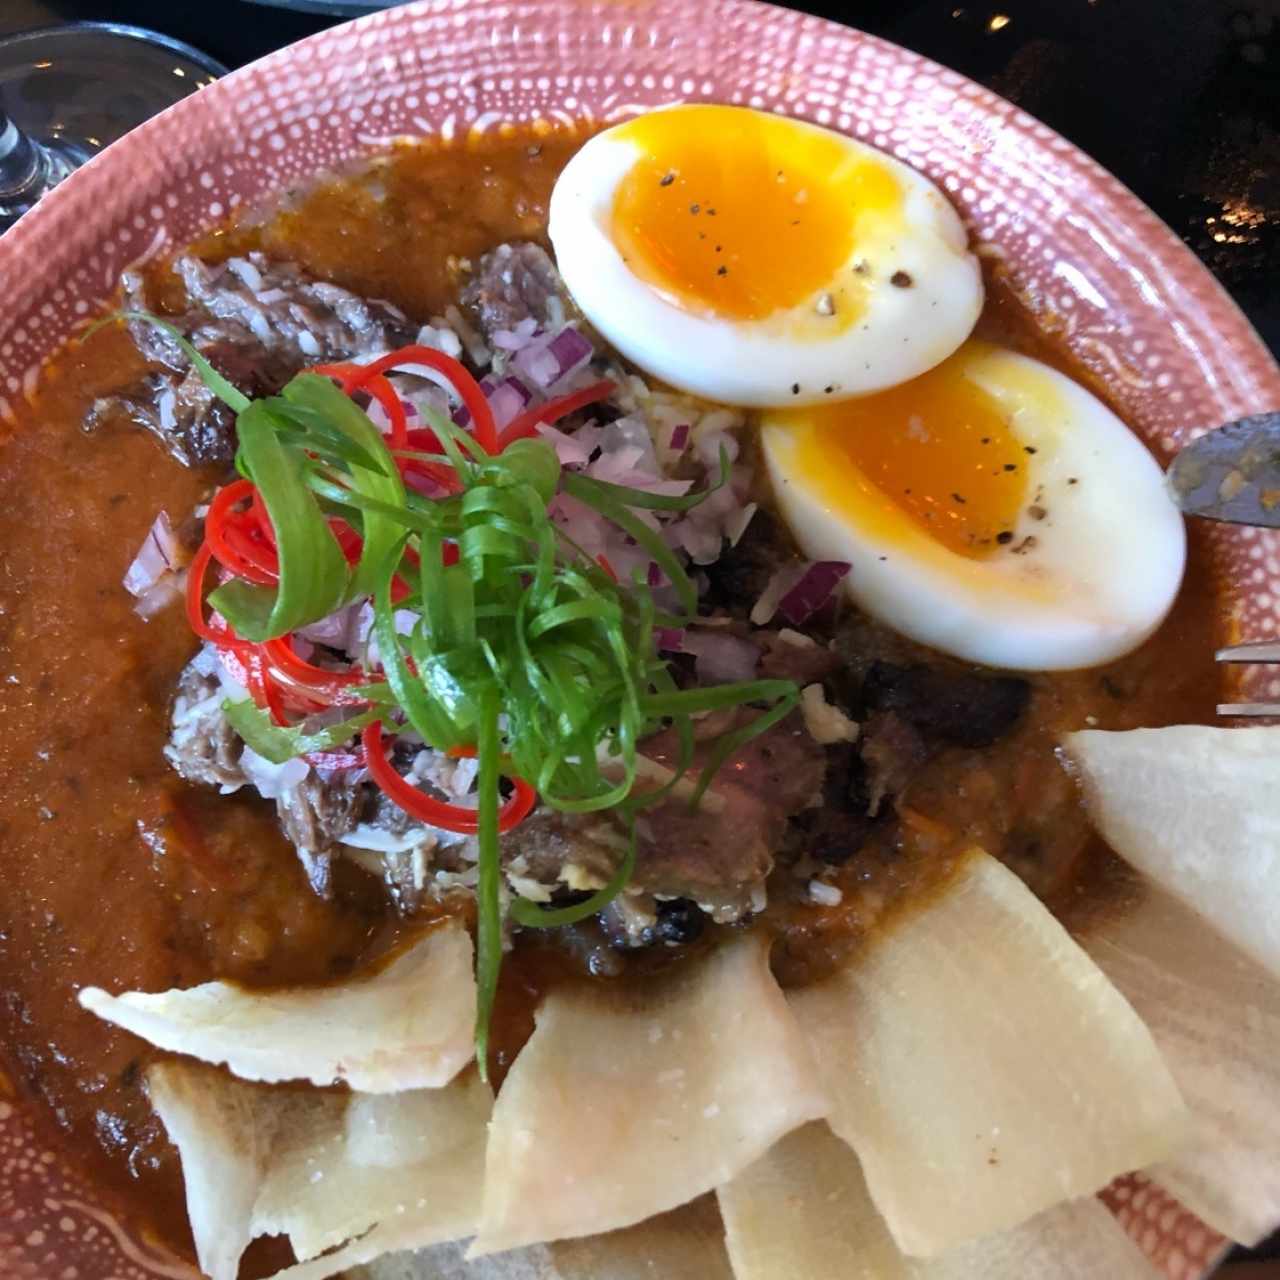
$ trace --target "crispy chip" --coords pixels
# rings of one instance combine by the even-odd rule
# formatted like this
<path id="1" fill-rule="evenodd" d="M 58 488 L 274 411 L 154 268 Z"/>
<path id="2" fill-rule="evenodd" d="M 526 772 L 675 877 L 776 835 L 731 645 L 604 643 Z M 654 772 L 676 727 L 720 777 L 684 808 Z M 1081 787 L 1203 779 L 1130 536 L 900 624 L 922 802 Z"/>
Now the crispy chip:
<path id="1" fill-rule="evenodd" d="M 976 1237 L 1007 1229 L 1062 1200 L 1092 1194 L 1116 1175 L 1170 1156 L 1185 1127 L 1185 1107 L 1150 1035 L 1128 1004 L 1060 925 L 1012 872 L 976 850 L 941 894 L 901 919 L 832 981 L 792 993 L 791 1002 L 814 1043 L 821 1074 L 832 1096 L 831 1125 L 858 1152 L 870 1192 L 902 1251 L 930 1257 Z"/>
<path id="2" fill-rule="evenodd" d="M 80 991 L 80 1005 L 163 1049 L 224 1065 L 242 1079 L 267 1082 L 306 1080 L 321 1086 L 343 1081 L 361 1092 L 378 1093 L 444 1086 L 472 1059 L 476 996 L 470 935 L 460 923 L 449 922 L 431 930 L 373 975 L 323 987 L 257 991 L 219 982 L 156 994 L 133 992 L 114 997 L 96 987 Z"/>
<path id="3" fill-rule="evenodd" d="M 1179 726 L 1123 732 L 1087 731 L 1065 735 L 1062 745 L 1081 775 L 1088 809 L 1100 832 L 1117 853 L 1203 917 L 1274 976 L 1280 979 L 1280 799 L 1280 727 L 1232 728 Z"/>
<path id="4" fill-rule="evenodd" d="M 708 1195 L 634 1226 L 601 1235 L 532 1246 L 468 1260 L 463 1247 L 453 1243 L 421 1251 L 386 1256 L 351 1274 L 350 1280 L 734 1280 L 724 1243 L 722 1225 L 714 1198 Z"/>
<path id="5" fill-rule="evenodd" d="M 1149 1026 L 1188 1104 L 1192 1118 L 1191 1140 L 1176 1157 L 1147 1171 L 1215 1229 L 1246 1244 L 1255 1244 L 1280 1224 L 1280 983 L 1216 932 L 1195 912 L 1154 886 L 1144 886 L 1124 908 L 1089 920 L 1081 928 L 1080 941 Z"/>
<path id="6" fill-rule="evenodd" d="M 742 938 L 681 967 L 675 974 L 637 990 L 570 988 L 549 995 L 538 1016 L 535 1032 L 513 1066 L 495 1106 L 486 1170 L 484 1212 L 472 1255 L 621 1228 L 683 1203 L 727 1180 L 791 1128 L 825 1111 L 807 1046 L 768 967 L 767 947 L 757 938 Z"/>
<path id="7" fill-rule="evenodd" d="M 189 1214 L 201 1267 L 212 1280 L 235 1280 L 241 1254 L 253 1237 L 286 1233 L 302 1263 L 280 1275 L 318 1280 L 388 1251 L 425 1246 L 471 1234 L 479 1213 L 490 1093 L 471 1072 L 444 1088 L 363 1097 L 342 1091 L 246 1083 L 198 1062 L 173 1061 L 152 1066 L 147 1077 L 152 1102 L 182 1158 Z"/>
<path id="8" fill-rule="evenodd" d="M 856 1155 L 820 1121 L 792 1132 L 718 1192 L 736 1280 L 1157 1280 L 1157 1272 L 1101 1203 L 1091 1197 L 1057 1206 L 1010 1230 L 965 1244 L 931 1259 L 910 1258 L 900 1253 L 871 1199 Z"/>

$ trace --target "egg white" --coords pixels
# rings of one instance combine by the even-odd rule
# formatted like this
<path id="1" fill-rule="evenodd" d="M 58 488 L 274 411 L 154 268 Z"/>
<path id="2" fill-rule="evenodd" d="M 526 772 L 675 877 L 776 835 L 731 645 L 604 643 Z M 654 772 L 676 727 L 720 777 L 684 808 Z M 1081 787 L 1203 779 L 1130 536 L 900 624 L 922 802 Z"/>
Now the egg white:
<path id="1" fill-rule="evenodd" d="M 787 427 L 763 421 L 762 440 L 779 507 L 805 552 L 815 558 L 850 561 L 847 591 L 864 610 L 914 640 L 959 657 L 992 666 L 1028 670 L 1080 669 L 1112 661 L 1135 648 L 1157 629 L 1173 603 L 1183 575 L 1186 551 L 1184 521 L 1166 489 L 1163 473 L 1147 449 L 1103 403 L 1065 375 L 1029 358 L 975 341 L 960 354 L 963 375 L 995 399 L 1020 443 L 1035 450 L 1027 454 L 1028 494 L 1011 542 L 983 560 L 953 553 L 904 516 L 884 524 L 854 495 L 838 504 L 824 500 L 798 464 L 794 438 Z"/>
<path id="2" fill-rule="evenodd" d="M 889 171 L 903 190 L 903 213 L 861 235 L 836 277 L 861 265 L 859 280 L 866 290 L 865 311 L 855 322 L 828 335 L 815 335 L 813 300 L 753 322 L 701 314 L 665 296 L 630 270 L 609 234 L 616 189 L 641 155 L 621 125 L 593 137 L 571 158 L 554 186 L 549 205 L 549 231 L 561 273 L 577 305 L 606 339 L 647 373 L 691 394 L 740 406 L 793 406 L 880 390 L 921 374 L 951 354 L 969 334 L 984 304 L 981 273 L 958 215 L 942 193 L 925 177 L 882 152 L 805 122 L 789 121 L 791 127 L 839 138 L 843 146 Z M 890 284 L 891 277 L 902 270 L 912 279 L 909 288 Z"/>

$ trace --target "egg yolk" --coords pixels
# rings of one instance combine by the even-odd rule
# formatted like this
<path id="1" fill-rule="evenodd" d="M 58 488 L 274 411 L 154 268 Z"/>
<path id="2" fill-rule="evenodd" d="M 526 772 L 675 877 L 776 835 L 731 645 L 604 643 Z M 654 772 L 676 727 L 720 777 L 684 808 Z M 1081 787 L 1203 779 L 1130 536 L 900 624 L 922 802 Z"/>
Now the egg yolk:
<path id="1" fill-rule="evenodd" d="M 834 510 L 880 513 L 881 534 L 895 515 L 903 516 L 948 550 L 970 558 L 984 558 L 1009 542 L 1028 491 L 1028 472 L 1035 450 L 1020 443 L 994 398 L 963 376 L 963 364 L 954 357 L 919 378 L 875 395 L 785 413 L 770 419 L 795 431 L 796 468 Z"/>
<path id="2" fill-rule="evenodd" d="M 680 306 L 730 320 L 759 320 L 825 294 L 818 313 L 830 316 L 833 329 L 843 328 L 861 314 L 864 285 L 852 262 L 861 219 L 888 221 L 900 213 L 903 195 L 899 182 L 886 167 L 856 151 L 838 136 L 800 127 L 788 119 L 739 107 L 696 106 L 646 114 L 616 131 L 636 146 L 640 157 L 617 186 L 612 209 L 611 238 L 633 273 Z"/>

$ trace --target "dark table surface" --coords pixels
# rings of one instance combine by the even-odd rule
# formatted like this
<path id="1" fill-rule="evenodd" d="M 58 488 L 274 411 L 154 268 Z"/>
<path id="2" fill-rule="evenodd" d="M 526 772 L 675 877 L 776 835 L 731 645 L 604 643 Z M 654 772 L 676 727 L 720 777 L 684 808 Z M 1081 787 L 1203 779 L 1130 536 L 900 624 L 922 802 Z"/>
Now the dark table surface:
<path id="1" fill-rule="evenodd" d="M 844 0 L 803 0 L 802 7 L 900 43 L 980 81 L 1054 127 L 1124 181 L 1180 235 L 1230 291 L 1276 354 L 1280 355 L 1280 0 Z M 197 3 L 168 0 L 0 0 L 0 33 L 56 22 L 89 19 L 136 23 L 179 37 L 233 68 L 343 19 L 231 0 Z M 1254 1268 L 1245 1263 L 1232 1276 L 1280 1277 L 1273 1263 Z M 1280 1242 L 1274 1239 L 1254 1256 L 1280 1258 Z"/>

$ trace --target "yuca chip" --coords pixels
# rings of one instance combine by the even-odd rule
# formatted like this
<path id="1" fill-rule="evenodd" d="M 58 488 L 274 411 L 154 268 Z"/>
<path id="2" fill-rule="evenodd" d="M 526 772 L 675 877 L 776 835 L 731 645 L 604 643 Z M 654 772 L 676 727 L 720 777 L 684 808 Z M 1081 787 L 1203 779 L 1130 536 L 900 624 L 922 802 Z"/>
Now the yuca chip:
<path id="1" fill-rule="evenodd" d="M 630 1227 L 601 1235 L 532 1246 L 468 1260 L 463 1245 L 449 1244 L 411 1253 L 391 1254 L 351 1273 L 350 1280 L 734 1280 L 723 1239 L 723 1229 L 714 1198 L 709 1195 Z"/>
<path id="2" fill-rule="evenodd" d="M 830 1125 L 858 1153 L 872 1198 L 903 1253 L 931 1257 L 974 1238 L 1007 1229 L 1064 1200 L 1092 1194 L 1118 1174 L 1169 1157 L 1185 1130 L 1185 1107 L 1150 1035 L 1130 1006 L 1047 910 L 1011 871 L 979 850 L 972 852 L 945 890 L 894 923 L 833 980 L 791 993 L 791 1002 L 815 1047 L 820 1073 L 831 1095 Z"/>
<path id="3" fill-rule="evenodd" d="M 807 1046 L 768 967 L 767 947 L 758 937 L 735 940 L 639 990 L 572 988 L 552 993 L 538 1014 L 535 1032 L 511 1068 L 495 1106 L 486 1166 L 484 1208 L 473 1256 L 543 1241 L 592 1235 L 629 1225 L 689 1201 L 730 1178 L 791 1128 L 826 1111 Z"/>
<path id="4" fill-rule="evenodd" d="M 227 1067 L 243 1080 L 270 1082 L 304 1080 L 323 1086 L 341 1082 L 366 1093 L 387 1093 L 446 1085 L 472 1058 L 476 997 L 470 935 L 459 922 L 446 922 L 430 931 L 374 974 L 323 987 L 257 991 L 217 981 L 191 988 L 154 994 L 131 992 L 115 997 L 98 988 L 86 988 L 79 993 L 81 1006 L 159 1047 Z"/>
<path id="5" fill-rule="evenodd" d="M 736 1280 L 968 1280 L 1157 1280 L 1158 1273 L 1101 1203 L 1092 1198 L 1072 1201 L 1048 1210 L 1007 1231 L 970 1242 L 927 1260 L 902 1255 L 872 1202 L 856 1155 L 820 1121 L 792 1132 L 718 1192 Z"/>
<path id="6" fill-rule="evenodd" d="M 1153 885 L 1138 886 L 1129 904 L 1085 922 L 1078 936 L 1088 952 L 1131 1003 L 1151 1031 L 1191 1111 L 1191 1140 L 1173 1158 L 1146 1171 L 1215 1229 L 1245 1244 L 1255 1244 L 1280 1224 L 1280 984 L 1187 907 Z"/>
<path id="7" fill-rule="evenodd" d="M 1178 726 L 1122 732 L 1087 731 L 1065 735 L 1062 748 L 1079 772 L 1091 818 L 1113 850 L 1199 914 L 1275 977 L 1280 978 L 1280 778 L 1280 727 L 1235 728 Z"/>
<path id="8" fill-rule="evenodd" d="M 301 1265 L 279 1273 L 294 1280 L 319 1280 L 390 1250 L 420 1247 L 472 1234 L 479 1214 L 490 1093 L 472 1072 L 444 1088 L 362 1098 L 343 1091 L 247 1083 L 199 1063 L 176 1061 L 154 1065 L 146 1076 L 152 1102 L 182 1158 L 189 1216 L 201 1268 L 213 1280 L 236 1280 L 241 1253 L 259 1235 L 287 1234 Z"/>

